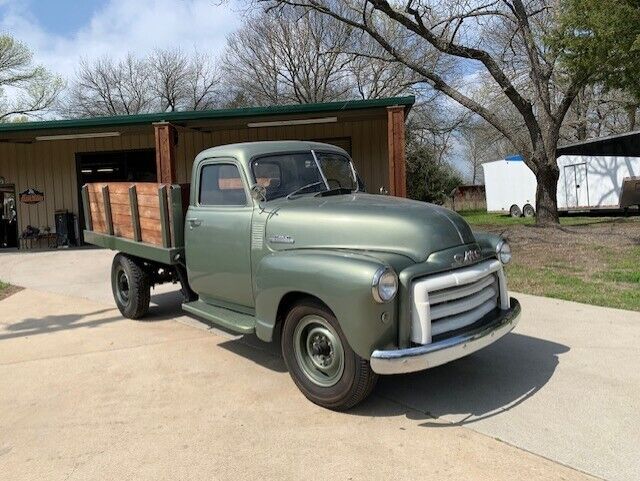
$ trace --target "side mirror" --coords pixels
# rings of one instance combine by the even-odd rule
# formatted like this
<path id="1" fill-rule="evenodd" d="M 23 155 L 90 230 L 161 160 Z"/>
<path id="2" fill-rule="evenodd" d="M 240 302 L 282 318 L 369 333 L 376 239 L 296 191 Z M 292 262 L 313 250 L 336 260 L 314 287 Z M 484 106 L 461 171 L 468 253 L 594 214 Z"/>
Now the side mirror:
<path id="1" fill-rule="evenodd" d="M 251 197 L 255 200 L 259 202 L 262 202 L 266 200 L 266 188 L 257 184 L 255 184 L 250 188 Z"/>

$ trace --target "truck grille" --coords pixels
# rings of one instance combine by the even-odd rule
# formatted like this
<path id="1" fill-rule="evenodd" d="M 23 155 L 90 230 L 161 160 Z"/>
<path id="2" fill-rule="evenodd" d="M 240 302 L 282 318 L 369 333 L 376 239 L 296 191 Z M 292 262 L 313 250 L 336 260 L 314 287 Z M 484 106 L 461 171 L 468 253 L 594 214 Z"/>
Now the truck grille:
<path id="1" fill-rule="evenodd" d="M 419 279 L 413 282 L 412 295 L 411 341 L 418 344 L 429 344 L 433 336 L 460 329 L 473 324 L 497 307 L 505 310 L 510 306 L 506 288 L 506 283 L 501 263 L 497 260 L 489 260 L 475 265 Z"/>

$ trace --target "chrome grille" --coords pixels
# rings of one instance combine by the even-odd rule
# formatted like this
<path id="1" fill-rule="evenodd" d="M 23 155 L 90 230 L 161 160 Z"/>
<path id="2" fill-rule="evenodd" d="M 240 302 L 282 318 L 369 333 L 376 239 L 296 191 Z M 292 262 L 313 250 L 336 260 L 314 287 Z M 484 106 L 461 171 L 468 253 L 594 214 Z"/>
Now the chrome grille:
<path id="1" fill-rule="evenodd" d="M 413 282 L 413 303 L 411 329 L 411 339 L 413 343 L 424 344 L 430 343 L 432 336 L 463 328 L 474 323 L 497 307 L 504 309 L 509 307 L 506 284 L 501 264 L 498 260 L 490 260 L 475 265 L 419 279 Z"/>

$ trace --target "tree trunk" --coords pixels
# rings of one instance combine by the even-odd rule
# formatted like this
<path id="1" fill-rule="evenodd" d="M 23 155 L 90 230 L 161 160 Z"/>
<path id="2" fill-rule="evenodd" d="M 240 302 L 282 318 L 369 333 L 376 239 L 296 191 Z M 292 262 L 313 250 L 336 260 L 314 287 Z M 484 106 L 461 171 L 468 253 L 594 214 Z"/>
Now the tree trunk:
<path id="1" fill-rule="evenodd" d="M 559 169 L 555 163 L 552 165 L 545 163 L 538 170 L 536 176 L 537 183 L 536 200 L 536 225 L 541 226 L 559 224 L 559 220 L 557 206 L 557 187 L 559 176 Z"/>

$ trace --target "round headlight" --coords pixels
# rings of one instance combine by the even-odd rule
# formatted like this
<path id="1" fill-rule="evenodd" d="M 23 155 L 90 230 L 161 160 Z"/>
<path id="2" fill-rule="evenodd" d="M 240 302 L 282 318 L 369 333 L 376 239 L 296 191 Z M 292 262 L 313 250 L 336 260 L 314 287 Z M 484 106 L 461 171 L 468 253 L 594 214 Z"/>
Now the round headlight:
<path id="1" fill-rule="evenodd" d="M 391 301 L 396 295 L 398 287 L 398 281 L 397 276 L 393 270 L 387 267 L 381 267 L 374 275 L 372 283 L 372 294 L 377 303 L 385 303 Z"/>
<path id="2" fill-rule="evenodd" d="M 512 255 L 511 249 L 507 241 L 503 240 L 498 243 L 496 248 L 496 252 L 501 262 L 506 265 L 511 261 Z"/>

